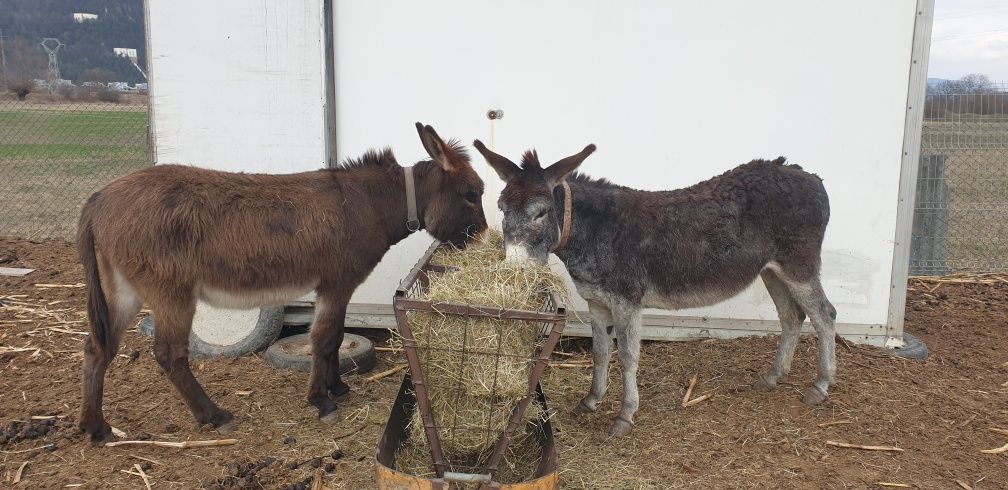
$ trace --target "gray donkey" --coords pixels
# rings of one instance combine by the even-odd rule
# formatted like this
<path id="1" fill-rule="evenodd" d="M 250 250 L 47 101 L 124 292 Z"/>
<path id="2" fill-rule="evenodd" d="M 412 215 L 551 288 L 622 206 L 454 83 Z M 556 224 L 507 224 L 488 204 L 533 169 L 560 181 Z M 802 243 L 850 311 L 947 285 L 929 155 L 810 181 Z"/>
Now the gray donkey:
<path id="1" fill-rule="evenodd" d="M 594 371 L 591 389 L 574 410 L 579 413 L 595 411 L 606 391 L 613 333 L 617 341 L 624 386 L 623 405 L 610 430 L 613 437 L 629 434 L 639 403 L 636 375 L 638 367 L 642 308 L 682 309 L 711 305 L 733 297 L 761 277 L 776 306 L 783 329 L 774 365 L 754 383 L 755 390 L 770 391 L 790 369 L 801 325 L 808 315 L 820 341 L 818 375 L 802 401 L 813 406 L 825 400 L 836 373 L 834 320 L 837 312 L 825 296 L 819 278 L 821 247 L 829 216 L 828 196 L 820 178 L 780 158 L 772 161 L 754 160 L 716 177 L 683 189 L 654 192 L 632 189 L 572 172 L 596 149 L 594 145 L 543 169 L 534 150 L 524 153 L 520 167 L 476 140 L 473 144 L 506 184 L 500 198 L 507 259 L 544 264 L 552 251 L 564 262 L 581 296 L 588 302 L 592 322 Z"/>

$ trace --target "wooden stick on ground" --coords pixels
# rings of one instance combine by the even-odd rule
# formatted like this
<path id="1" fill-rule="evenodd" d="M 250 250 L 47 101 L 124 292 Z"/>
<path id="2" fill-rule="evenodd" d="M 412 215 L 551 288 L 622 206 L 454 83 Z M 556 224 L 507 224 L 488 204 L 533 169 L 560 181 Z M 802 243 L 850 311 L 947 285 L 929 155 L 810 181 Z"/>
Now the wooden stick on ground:
<path id="1" fill-rule="evenodd" d="M 698 375 L 694 374 L 691 379 L 685 394 L 682 401 L 682 407 L 686 408 L 688 403 L 689 403 L 692 392 L 698 380 Z"/>
<path id="2" fill-rule="evenodd" d="M 989 454 L 1000 454 L 1008 452 L 1008 443 L 1006 443 L 1006 444 L 998 448 L 983 450 L 981 450 L 982 453 Z"/>
<path id="3" fill-rule="evenodd" d="M 325 487 L 323 483 L 324 473 L 325 475 L 323 468 L 318 468 L 315 472 L 313 477 L 311 490 L 325 490 Z"/>
<path id="4" fill-rule="evenodd" d="M 134 467 L 137 471 L 143 480 L 147 490 L 151 490 L 151 485 L 148 477 L 142 468 L 140 464 L 136 463 L 135 462 Z"/>
<path id="5" fill-rule="evenodd" d="M 876 485 L 885 487 L 908 488 L 912 488 L 912 486 L 908 484 L 888 482 L 876 482 Z"/>
<path id="6" fill-rule="evenodd" d="M 832 426 L 839 425 L 843 425 L 853 423 L 853 421 L 849 420 L 841 420 L 837 421 L 829 422 L 818 424 L 818 427 L 822 428 Z"/>
<path id="7" fill-rule="evenodd" d="M 956 480 L 957 485 L 958 485 L 965 490 L 973 490 L 973 488 L 969 485 L 961 480 Z"/>
<path id="8" fill-rule="evenodd" d="M 33 420 L 44 420 L 61 419 L 67 417 L 64 415 L 49 415 L 45 416 L 31 416 L 30 419 Z"/>
<path id="9" fill-rule="evenodd" d="M 19 467 L 16 472 L 13 480 L 13 484 L 16 484 L 20 482 L 23 475 L 24 470 L 28 463 L 28 461 L 24 461 Z"/>
<path id="10" fill-rule="evenodd" d="M 184 448 L 207 447 L 212 447 L 233 445 L 239 443 L 238 439 L 223 439 L 219 440 L 187 441 L 180 442 L 160 441 L 138 440 L 118 441 L 105 443 L 105 447 L 114 447 L 128 445 L 147 445 L 163 447 Z"/>
<path id="11" fill-rule="evenodd" d="M 388 370 L 378 373 L 367 378 L 364 380 L 367 382 L 375 381 L 384 378 L 404 369 L 409 365 L 407 364 L 399 364 Z"/>
<path id="12" fill-rule="evenodd" d="M 159 465 L 164 466 L 164 463 L 161 462 L 156 460 L 144 457 L 139 456 L 134 454 L 131 454 L 132 457 L 148 462 Z"/>
<path id="13" fill-rule="evenodd" d="M 550 364 L 550 368 L 587 368 L 592 367 L 592 363 L 581 363 L 570 362 L 566 363 L 554 363 Z"/>
<path id="14" fill-rule="evenodd" d="M 893 446 L 878 446 L 854 444 L 847 443 L 829 440 L 827 440 L 825 445 L 836 447 L 875 451 L 903 452 L 903 449 Z"/>
<path id="15" fill-rule="evenodd" d="M 713 395 L 710 393 L 708 393 L 688 401 L 682 406 L 685 408 L 695 405 L 705 400 L 709 399 Z"/>
<path id="16" fill-rule="evenodd" d="M 45 445 L 38 447 L 28 449 L 12 451 L 0 451 L 0 453 L 7 454 L 14 454 L 31 452 L 36 451 L 43 450 L 51 448 L 55 444 L 50 443 Z"/>
<path id="17" fill-rule="evenodd" d="M 1004 429 L 996 428 L 989 428 L 990 431 L 1001 434 L 1006 435 L 1008 435 L 1008 430 Z"/>

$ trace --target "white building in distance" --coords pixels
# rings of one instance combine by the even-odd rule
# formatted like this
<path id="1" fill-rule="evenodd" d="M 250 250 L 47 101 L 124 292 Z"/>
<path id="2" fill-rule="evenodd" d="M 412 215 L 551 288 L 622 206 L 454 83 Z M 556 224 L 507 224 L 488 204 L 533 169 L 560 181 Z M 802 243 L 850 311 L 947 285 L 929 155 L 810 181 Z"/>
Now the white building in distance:
<path id="1" fill-rule="evenodd" d="M 135 64 L 137 60 L 137 50 L 134 48 L 113 48 L 115 55 L 129 58 Z"/>
<path id="2" fill-rule="evenodd" d="M 76 23 L 83 23 L 89 21 L 98 20 L 98 14 L 86 13 L 73 13 L 73 17 Z"/>

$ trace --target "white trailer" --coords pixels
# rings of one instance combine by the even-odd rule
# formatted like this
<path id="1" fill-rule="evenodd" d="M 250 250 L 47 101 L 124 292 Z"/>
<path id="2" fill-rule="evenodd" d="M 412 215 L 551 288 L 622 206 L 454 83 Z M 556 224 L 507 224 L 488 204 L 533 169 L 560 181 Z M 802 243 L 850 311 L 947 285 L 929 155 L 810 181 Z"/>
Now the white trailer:
<path id="1" fill-rule="evenodd" d="M 933 0 L 818 2 L 791 0 L 700 2 L 657 0 L 618 3 L 598 1 L 517 2 L 268 0 L 254 8 L 239 0 L 147 2 L 154 163 L 182 163 L 235 171 L 284 173 L 318 168 L 373 147 L 391 146 L 403 165 L 424 157 L 412 123 L 430 122 L 444 137 L 479 138 L 511 157 L 533 146 L 545 160 L 560 158 L 594 142 L 599 150 L 581 167 L 584 172 L 642 189 L 672 189 L 701 181 L 752 159 L 783 156 L 824 178 L 833 208 L 824 246 L 822 274 L 825 291 L 838 310 L 837 332 L 857 342 L 891 346 L 901 344 L 910 235 Z M 678 311 L 648 310 L 644 318 L 645 339 L 732 337 L 779 332 L 776 313 L 764 288 L 758 284 L 733 299 L 708 308 Z M 421 232 L 395 246 L 354 297 L 347 316 L 349 326 L 393 327 L 391 296 L 399 280 L 431 241 Z M 495 195 L 502 185 L 474 151 L 474 160 L 489 188 L 484 205 L 490 220 L 500 224 Z M 491 121 L 485 116 L 490 109 L 503 110 L 503 119 Z M 573 316 L 569 332 L 589 333 Z"/>

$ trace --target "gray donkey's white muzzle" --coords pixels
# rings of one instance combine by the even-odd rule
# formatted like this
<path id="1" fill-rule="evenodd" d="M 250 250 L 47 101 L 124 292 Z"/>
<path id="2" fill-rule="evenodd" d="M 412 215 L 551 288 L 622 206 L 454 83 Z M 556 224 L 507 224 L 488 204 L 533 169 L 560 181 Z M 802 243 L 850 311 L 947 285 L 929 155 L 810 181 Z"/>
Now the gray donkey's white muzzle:
<path id="1" fill-rule="evenodd" d="M 517 263 L 521 264 L 530 263 L 531 259 L 528 247 L 523 244 L 505 243 L 505 249 L 506 261 L 512 263 Z"/>

